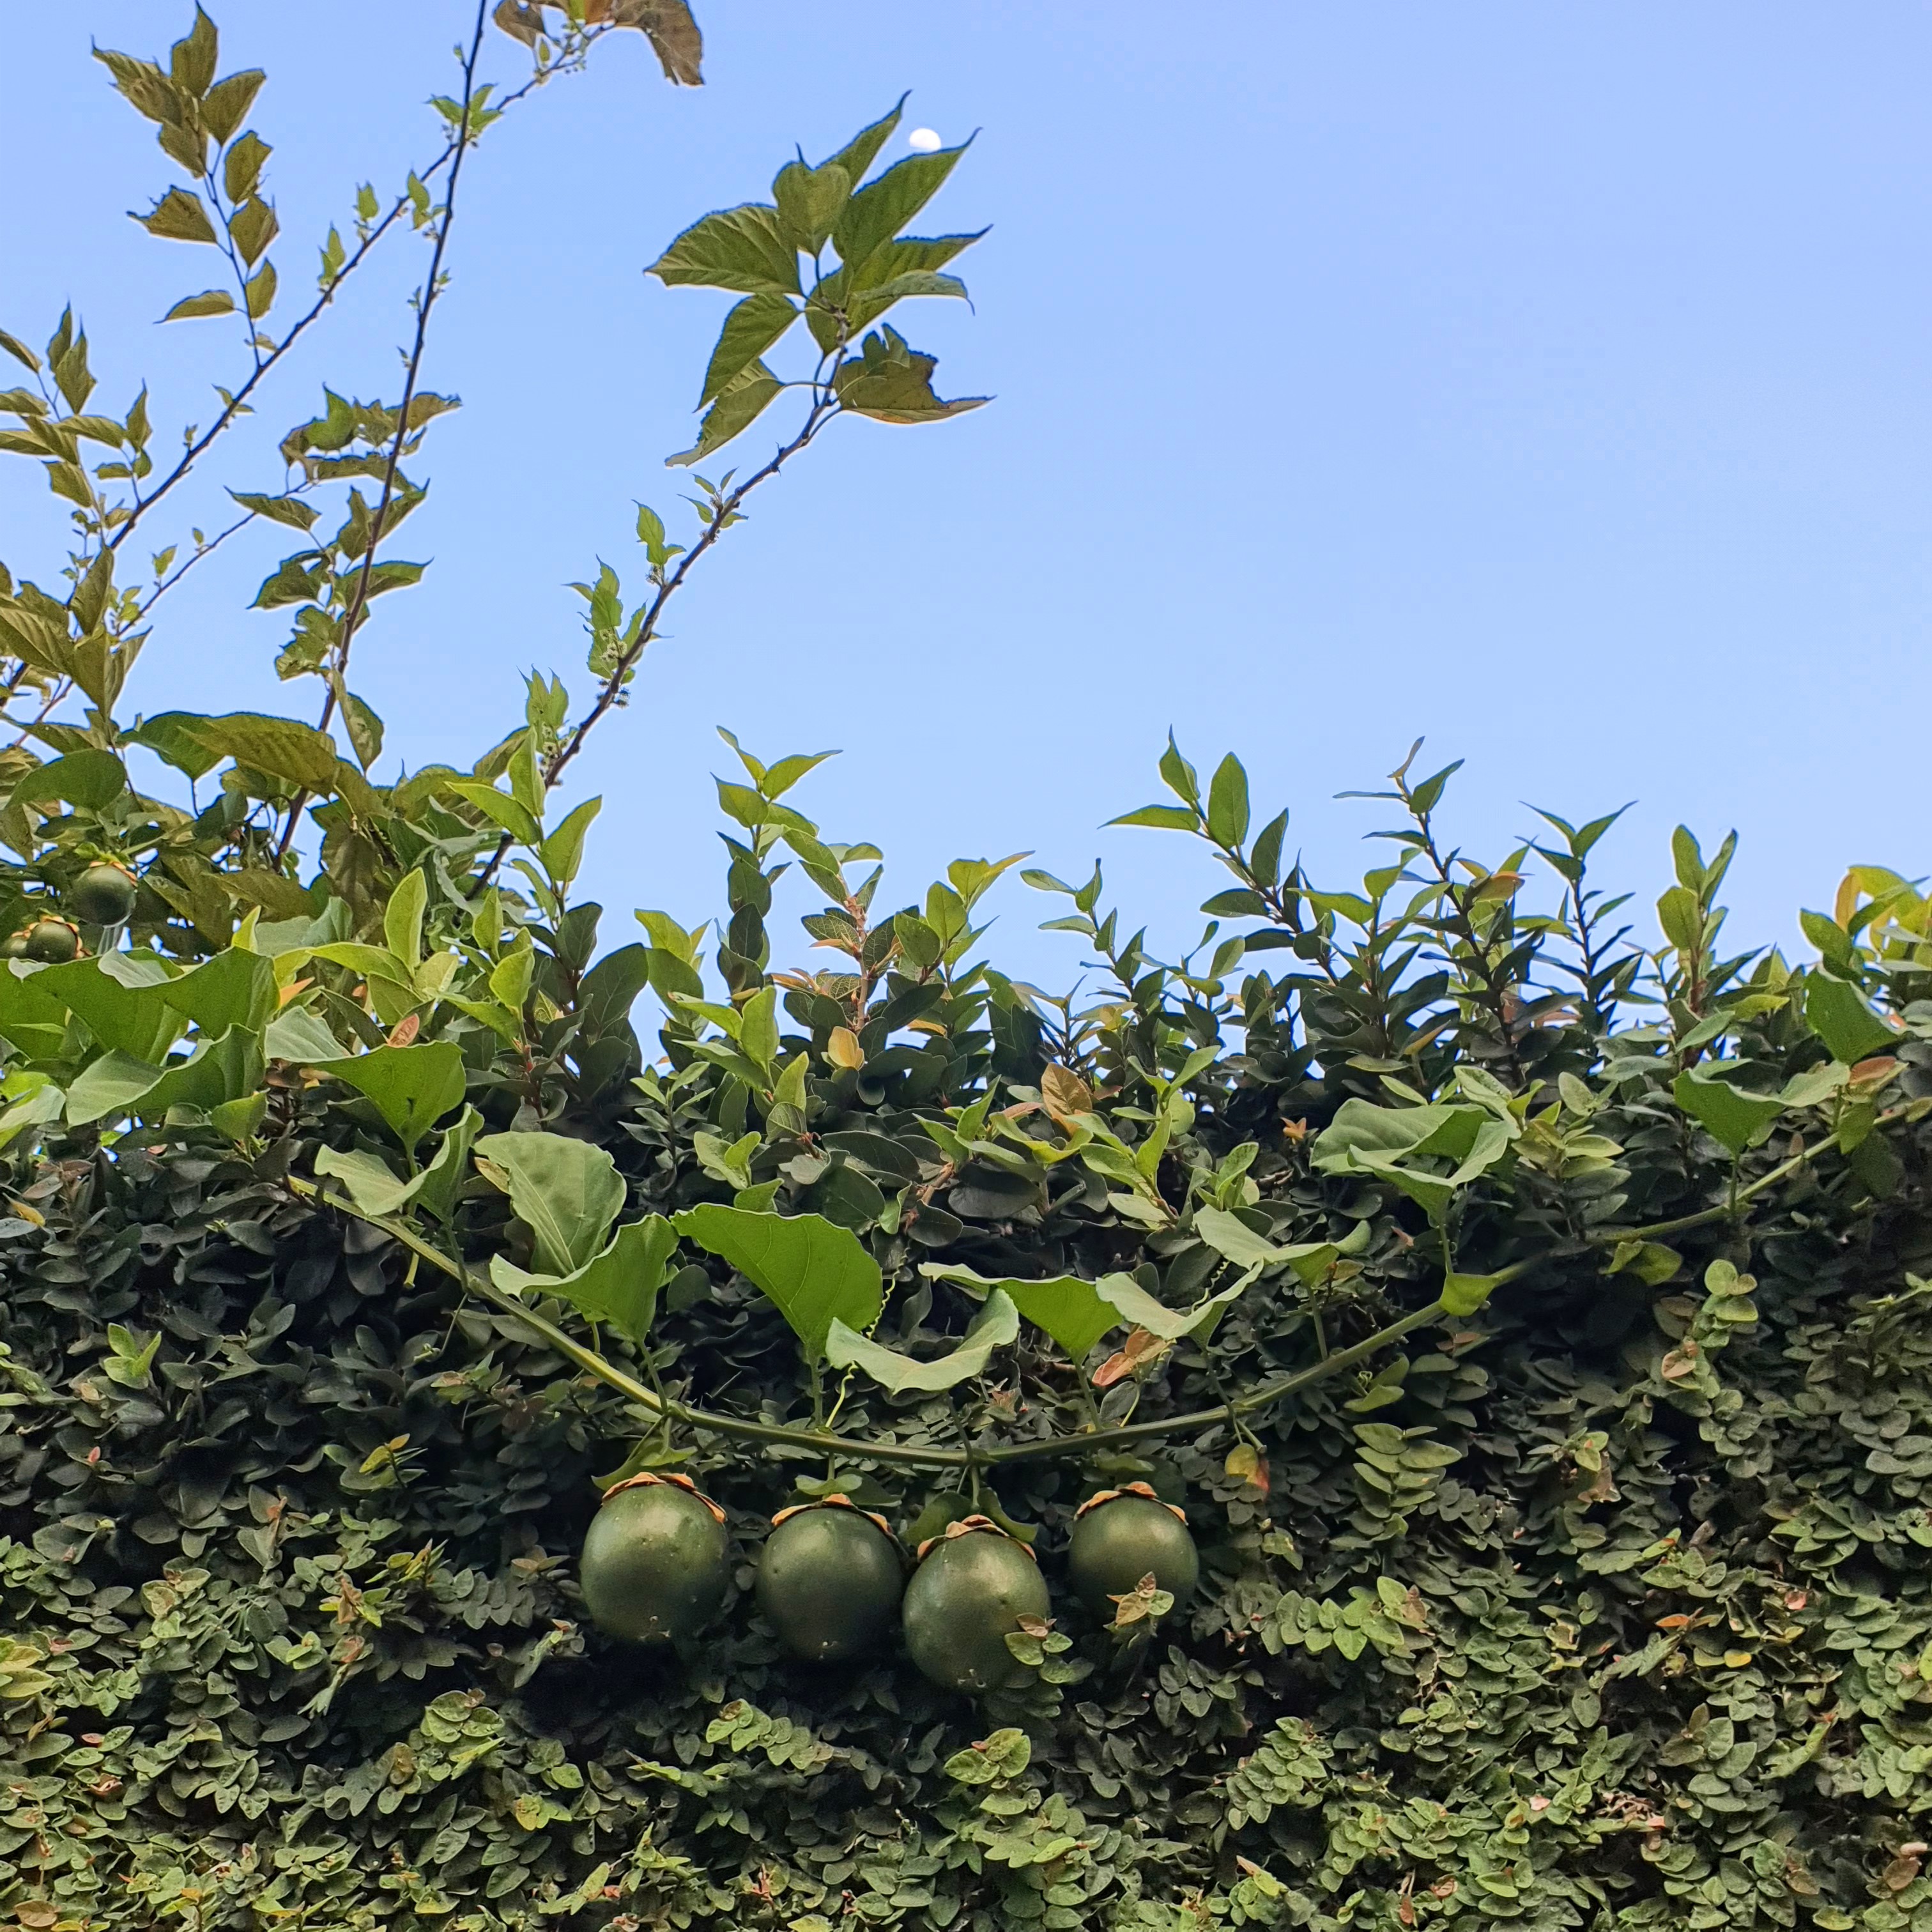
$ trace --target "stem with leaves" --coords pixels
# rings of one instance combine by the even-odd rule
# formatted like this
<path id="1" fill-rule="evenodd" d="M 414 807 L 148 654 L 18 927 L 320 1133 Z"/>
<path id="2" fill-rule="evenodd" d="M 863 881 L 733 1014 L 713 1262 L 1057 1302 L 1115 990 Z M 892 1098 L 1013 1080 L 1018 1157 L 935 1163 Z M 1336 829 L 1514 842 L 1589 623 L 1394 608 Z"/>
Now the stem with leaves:
<path id="1" fill-rule="evenodd" d="M 461 113 L 452 146 L 448 187 L 436 227 L 429 270 L 416 299 L 416 326 L 394 436 L 392 440 L 357 581 L 342 619 L 333 662 L 326 668 L 327 690 L 317 729 L 326 732 L 342 696 L 354 634 L 365 614 L 374 562 L 393 500 L 400 459 L 410 428 L 410 414 L 424 356 L 430 314 L 443 286 L 442 263 L 453 220 L 464 159 L 476 139 L 472 124 L 476 74 L 488 17 L 488 0 L 478 0 L 472 35 L 462 67 Z M 304 790 L 292 800 L 274 851 L 278 863 L 286 854 L 310 794 Z"/>

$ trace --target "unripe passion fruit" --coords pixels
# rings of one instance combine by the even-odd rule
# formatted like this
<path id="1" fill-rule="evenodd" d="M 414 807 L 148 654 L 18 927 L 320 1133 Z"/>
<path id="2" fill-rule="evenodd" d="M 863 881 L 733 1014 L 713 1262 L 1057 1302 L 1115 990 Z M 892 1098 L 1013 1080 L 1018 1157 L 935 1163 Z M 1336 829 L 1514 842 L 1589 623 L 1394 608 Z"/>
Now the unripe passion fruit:
<path id="1" fill-rule="evenodd" d="M 88 866 L 69 890 L 64 900 L 68 910 L 81 923 L 107 927 L 117 926 L 125 922 L 133 909 L 138 892 L 137 881 L 130 872 L 118 864 L 104 862 Z"/>
<path id="2" fill-rule="evenodd" d="M 889 1628 L 904 1592 L 904 1574 L 898 1548 L 883 1523 L 838 1496 L 780 1514 L 761 1554 L 755 1585 L 758 1603 L 786 1650 L 796 1658 L 813 1662 L 842 1660 L 875 1648 Z"/>
<path id="3" fill-rule="evenodd" d="M 1159 1588 L 1172 1594 L 1178 1609 L 1192 1597 L 1198 1583 L 1199 1559 L 1182 1511 L 1160 1501 L 1148 1484 L 1136 1483 L 1120 1490 L 1102 1492 L 1082 1505 L 1069 1542 L 1068 1577 L 1078 1597 L 1096 1616 L 1111 1622 L 1115 1613 L 1114 1598 L 1130 1594 L 1151 1573 Z"/>
<path id="4" fill-rule="evenodd" d="M 11 958 L 26 957 L 28 938 L 27 931 L 24 928 L 12 933 L 0 941 L 0 958 Z"/>
<path id="5" fill-rule="evenodd" d="M 1000 1688 L 1016 1681 L 1022 1669 L 1004 1642 L 1025 1618 L 1045 1618 L 1051 1610 L 1048 1592 L 1030 1550 L 986 1518 L 975 1516 L 950 1526 L 944 1537 L 928 1544 L 904 1595 L 902 1628 L 914 1664 L 932 1682 L 947 1689 L 976 1692 Z"/>
<path id="6" fill-rule="evenodd" d="M 26 930 L 22 954 L 29 959 L 49 964 L 64 963 L 76 958 L 82 950 L 78 929 L 70 922 L 62 918 L 50 916 L 40 918 Z"/>
<path id="7" fill-rule="evenodd" d="M 729 1582 L 728 1543 L 722 1512 L 682 1478 L 646 1474 L 609 1491 L 584 1541 L 578 1572 L 586 1608 L 598 1627 L 612 1635 L 647 1644 L 689 1636 L 701 1628 L 722 1606 Z"/>

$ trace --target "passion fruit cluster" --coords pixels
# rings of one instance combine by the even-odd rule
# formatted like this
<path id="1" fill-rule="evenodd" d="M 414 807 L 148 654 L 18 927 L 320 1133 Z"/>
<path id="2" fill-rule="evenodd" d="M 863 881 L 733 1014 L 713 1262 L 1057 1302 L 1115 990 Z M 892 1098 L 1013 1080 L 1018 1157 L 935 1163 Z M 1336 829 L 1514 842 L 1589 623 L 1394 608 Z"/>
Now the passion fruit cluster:
<path id="1" fill-rule="evenodd" d="M 78 958 L 82 952 L 82 926 L 113 928 L 123 926 L 133 912 L 140 884 L 129 868 L 112 861 L 100 861 L 89 866 L 63 896 L 64 914 L 43 914 L 0 941 L 0 958 L 22 958 L 44 964 L 63 964 Z"/>
<path id="2" fill-rule="evenodd" d="M 756 1601 L 786 1652 L 808 1663 L 838 1663 L 877 1653 L 897 1619 L 911 1661 L 932 1682 L 946 1689 L 977 1694 L 1012 1684 L 1021 1671 L 1005 1640 L 1027 1621 L 1049 1616 L 1051 1595 L 1033 1550 L 984 1515 L 970 1515 L 920 1546 L 909 1583 L 902 1550 L 885 1520 L 838 1495 L 779 1513 L 762 1550 L 755 1582 Z M 719 1611 L 728 1592 L 730 1564 L 723 1511 L 681 1474 L 646 1472 L 610 1490 L 584 1544 L 579 1573 L 586 1610 L 602 1630 L 630 1640 L 651 1644 L 693 1636 Z M 1148 1576 L 1182 1605 L 1198 1586 L 1199 1560 L 1183 1512 L 1139 1482 L 1090 1496 L 1078 1512 L 1067 1549 L 1068 1577 L 1076 1594 L 1095 1616 L 1111 1620 L 1116 1601 L 1135 1592 Z"/>

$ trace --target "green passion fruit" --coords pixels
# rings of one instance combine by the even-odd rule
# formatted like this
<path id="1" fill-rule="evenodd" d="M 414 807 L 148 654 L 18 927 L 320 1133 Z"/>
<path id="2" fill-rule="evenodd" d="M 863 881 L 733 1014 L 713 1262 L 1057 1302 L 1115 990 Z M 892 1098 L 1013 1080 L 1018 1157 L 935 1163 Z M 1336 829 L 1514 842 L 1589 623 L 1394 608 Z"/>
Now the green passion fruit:
<path id="1" fill-rule="evenodd" d="M 1015 1682 L 1022 1670 L 1004 1641 L 1025 1618 L 1045 1618 L 1051 1612 L 1048 1592 L 1030 1550 L 986 1517 L 973 1516 L 950 1526 L 944 1536 L 922 1546 L 921 1562 L 904 1592 L 902 1622 L 907 1648 L 916 1667 L 932 1682 L 947 1689 L 978 1693 Z"/>
<path id="2" fill-rule="evenodd" d="M 842 1496 L 831 1496 L 820 1503 L 780 1512 L 761 1553 L 755 1584 L 757 1601 L 785 1650 L 798 1659 L 832 1663 L 874 1651 L 892 1622 L 904 1590 L 904 1568 L 898 1546 L 881 1520 L 862 1510 Z"/>
<path id="3" fill-rule="evenodd" d="M 1198 1556 L 1181 1510 L 1160 1501 L 1150 1486 L 1137 1482 L 1120 1490 L 1102 1492 L 1082 1504 L 1067 1546 L 1069 1580 L 1079 1599 L 1096 1616 L 1111 1622 L 1116 1612 L 1113 1598 L 1130 1594 L 1151 1573 L 1159 1588 L 1172 1594 L 1178 1608 L 1192 1597 L 1199 1582 Z"/>
<path id="4" fill-rule="evenodd" d="M 579 1574 L 585 1606 L 595 1624 L 610 1634 L 638 1642 L 657 1643 L 692 1635 L 713 1616 L 723 1603 L 730 1580 L 728 1541 L 722 1510 L 682 1477 L 647 1474 L 616 1486 L 606 1496 L 586 1534 L 580 1558 Z"/>
<path id="5" fill-rule="evenodd" d="M 134 908 L 139 886 L 133 874 L 118 864 L 104 861 L 89 866 L 69 890 L 64 898 L 67 910 L 80 923 L 106 927 L 118 926 L 126 921 Z"/>
<path id="6" fill-rule="evenodd" d="M 81 950 L 80 935 L 75 926 L 64 919 L 50 916 L 40 918 L 26 930 L 22 952 L 25 958 L 47 964 L 65 963 L 78 957 Z"/>
<path id="7" fill-rule="evenodd" d="M 0 958 L 11 958 L 26 957 L 28 932 L 23 928 L 12 933 L 0 941 Z"/>

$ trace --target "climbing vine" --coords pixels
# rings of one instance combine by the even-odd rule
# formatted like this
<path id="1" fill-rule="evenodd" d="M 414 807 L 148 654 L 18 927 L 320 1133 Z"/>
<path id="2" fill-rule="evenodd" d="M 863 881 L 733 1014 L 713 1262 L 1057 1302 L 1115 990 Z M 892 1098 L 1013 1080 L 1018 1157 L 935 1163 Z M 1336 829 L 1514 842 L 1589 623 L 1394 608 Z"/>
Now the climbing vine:
<path id="1" fill-rule="evenodd" d="M 1594 869 L 1615 818 L 1534 816 L 1514 850 L 1482 861 L 1452 842 L 1450 766 L 1375 793 L 1382 856 L 1358 886 L 1323 884 L 1288 857 L 1288 814 L 1252 824 L 1247 776 L 1169 741 L 1160 800 L 1123 820 L 1200 869 L 1209 925 L 1191 952 L 1165 959 L 1113 904 L 1018 858 L 959 860 L 926 885 L 806 815 L 816 754 L 767 760 L 726 734 L 716 802 L 727 829 L 723 902 L 634 924 L 574 891 L 597 801 L 570 799 L 574 760 L 591 731 L 614 730 L 670 600 L 725 543 L 748 496 L 848 418 L 939 422 L 972 405 L 940 399 L 898 304 L 953 298 L 973 233 L 908 235 L 962 151 L 890 158 L 896 110 L 814 164 L 788 162 L 770 198 L 703 218 L 652 266 L 670 286 L 730 296 L 694 445 L 694 518 L 641 511 L 628 588 L 614 566 L 580 585 L 590 682 L 535 674 L 508 730 L 466 770 L 386 764 L 382 724 L 350 682 L 376 600 L 416 578 L 388 547 L 423 499 L 434 314 L 460 298 L 464 160 L 491 123 L 640 29 L 674 80 L 694 82 L 696 26 L 679 6 L 506 4 L 478 14 L 435 111 L 440 147 L 320 242 L 320 298 L 279 324 L 260 76 L 221 73 L 216 30 L 200 12 L 166 58 L 102 56 L 178 176 L 142 221 L 152 234 L 208 250 L 233 287 L 184 297 L 180 322 L 234 328 L 234 397 L 265 407 L 287 353 L 370 253 L 415 234 L 428 251 L 391 401 L 324 392 L 276 487 L 226 495 L 242 514 L 154 556 L 147 578 L 124 540 L 192 502 L 234 412 L 155 456 L 144 390 L 121 416 L 97 412 L 86 333 L 70 316 L 44 348 L 0 334 L 22 372 L 0 450 L 44 465 L 65 533 L 38 580 L 0 572 L 0 678 L 19 741 L 0 760 L 0 1910 L 40 1932 L 123 1927 L 1932 1927 L 1932 904 L 1910 878 L 1856 867 L 1801 919 L 1804 956 L 1724 946 L 1721 892 L 1733 843 L 1673 839 L 1655 946 Z M 155 607 L 216 544 L 292 540 L 256 601 L 293 626 L 278 660 L 310 718 L 122 710 L 136 653 L 166 648 Z M 1004 972 L 984 943 L 995 901 L 1064 934 L 1084 991 L 1052 994 Z"/>

